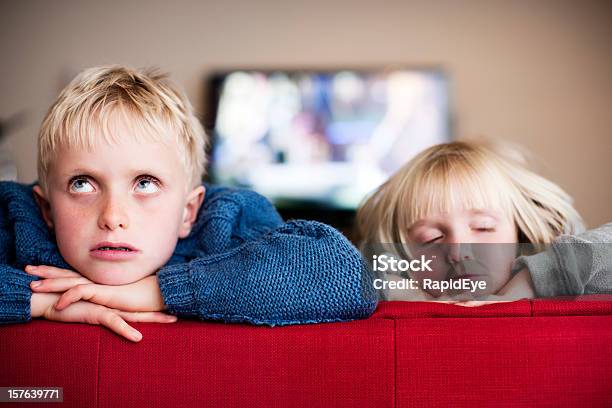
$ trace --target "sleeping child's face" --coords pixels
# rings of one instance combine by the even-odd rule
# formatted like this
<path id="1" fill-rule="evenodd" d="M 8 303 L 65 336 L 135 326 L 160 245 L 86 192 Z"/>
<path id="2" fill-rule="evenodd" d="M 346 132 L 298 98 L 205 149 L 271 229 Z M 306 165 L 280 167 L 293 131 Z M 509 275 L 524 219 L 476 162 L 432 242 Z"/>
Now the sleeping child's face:
<path id="1" fill-rule="evenodd" d="M 454 207 L 450 212 L 432 214 L 417 221 L 408 229 L 408 237 L 413 255 L 426 254 L 427 259 L 432 259 L 431 266 L 433 271 L 424 273 L 420 272 L 413 273 L 413 278 L 419 281 L 419 287 L 423 288 L 423 279 L 427 278 L 438 281 L 466 278 L 475 281 L 486 281 L 486 289 L 477 291 L 471 295 L 480 295 L 496 293 L 507 283 L 511 276 L 511 265 L 516 256 L 518 236 L 514 221 L 501 211 L 491 210 L 473 210 Z M 444 293 L 434 290 L 426 290 L 432 295 L 438 297 Z M 446 296 L 461 293 L 445 291 Z"/>
<path id="2" fill-rule="evenodd" d="M 134 282 L 154 273 L 169 260 L 179 239 L 189 234 L 204 196 L 204 186 L 199 186 L 192 190 L 188 185 L 187 177 L 176 147 L 153 141 L 146 142 L 138 141 L 146 138 L 134 138 L 127 126 L 118 119 L 111 121 L 111 131 L 118 144 L 99 141 L 92 150 L 59 148 L 49 168 L 46 196 L 39 186 L 35 186 L 35 195 L 46 223 L 54 232 L 61 255 L 74 269 L 92 281 L 103 284 L 116 285 Z"/>

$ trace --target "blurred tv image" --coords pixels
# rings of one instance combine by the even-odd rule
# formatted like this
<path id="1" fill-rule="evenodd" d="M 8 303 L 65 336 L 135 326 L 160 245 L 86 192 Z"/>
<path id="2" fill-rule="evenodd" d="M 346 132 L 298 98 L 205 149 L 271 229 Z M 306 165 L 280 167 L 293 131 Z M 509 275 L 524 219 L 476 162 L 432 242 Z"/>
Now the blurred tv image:
<path id="1" fill-rule="evenodd" d="M 334 72 L 262 71 L 234 71 L 217 75 L 213 81 L 216 112 L 211 160 L 211 179 L 225 185 L 247 187 L 265 195 L 279 208 L 311 207 L 354 210 L 364 198 L 417 153 L 428 147 L 451 140 L 448 80 L 441 70 L 398 69 L 374 71 L 339 70 Z"/>

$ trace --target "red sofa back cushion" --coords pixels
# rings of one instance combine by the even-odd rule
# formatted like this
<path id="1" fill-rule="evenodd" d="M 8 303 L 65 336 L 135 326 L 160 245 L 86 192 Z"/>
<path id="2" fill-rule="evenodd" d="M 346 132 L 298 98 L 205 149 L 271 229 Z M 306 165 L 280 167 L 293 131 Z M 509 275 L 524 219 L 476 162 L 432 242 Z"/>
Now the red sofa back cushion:
<path id="1" fill-rule="evenodd" d="M 131 343 L 98 326 L 41 321 L 0 327 L 0 386 L 60 386 L 64 388 L 64 406 L 85 407 L 258 406 L 390 406 L 608 406 L 612 400 L 612 301 L 525 300 L 471 308 L 437 303 L 383 302 L 371 318 L 352 322 L 270 328 L 206 322 L 184 321 L 169 325 L 134 324 L 145 336 L 140 343 Z"/>

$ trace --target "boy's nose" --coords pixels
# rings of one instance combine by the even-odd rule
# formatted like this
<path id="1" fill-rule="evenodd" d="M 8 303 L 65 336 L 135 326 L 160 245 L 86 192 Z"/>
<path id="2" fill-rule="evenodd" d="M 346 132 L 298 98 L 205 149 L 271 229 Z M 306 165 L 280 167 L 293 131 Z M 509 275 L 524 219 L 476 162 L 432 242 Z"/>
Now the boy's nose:
<path id="1" fill-rule="evenodd" d="M 118 228 L 126 229 L 129 225 L 129 220 L 126 212 L 116 203 L 107 203 L 103 209 L 98 220 L 98 224 L 101 229 L 105 229 L 114 230 Z"/>

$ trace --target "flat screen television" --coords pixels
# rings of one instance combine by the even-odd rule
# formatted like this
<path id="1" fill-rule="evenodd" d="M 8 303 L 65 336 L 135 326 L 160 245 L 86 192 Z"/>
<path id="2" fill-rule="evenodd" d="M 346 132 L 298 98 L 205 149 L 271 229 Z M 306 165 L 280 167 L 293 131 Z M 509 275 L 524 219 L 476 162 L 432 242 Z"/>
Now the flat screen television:
<path id="1" fill-rule="evenodd" d="M 315 71 L 311 70 L 234 70 L 215 74 L 210 81 L 209 105 L 214 117 L 213 140 L 209 173 L 213 182 L 252 189 L 269 198 L 280 209 L 355 210 L 364 198 L 417 153 L 428 147 L 451 139 L 448 80 L 443 71 L 436 69 L 400 69 Z"/>

